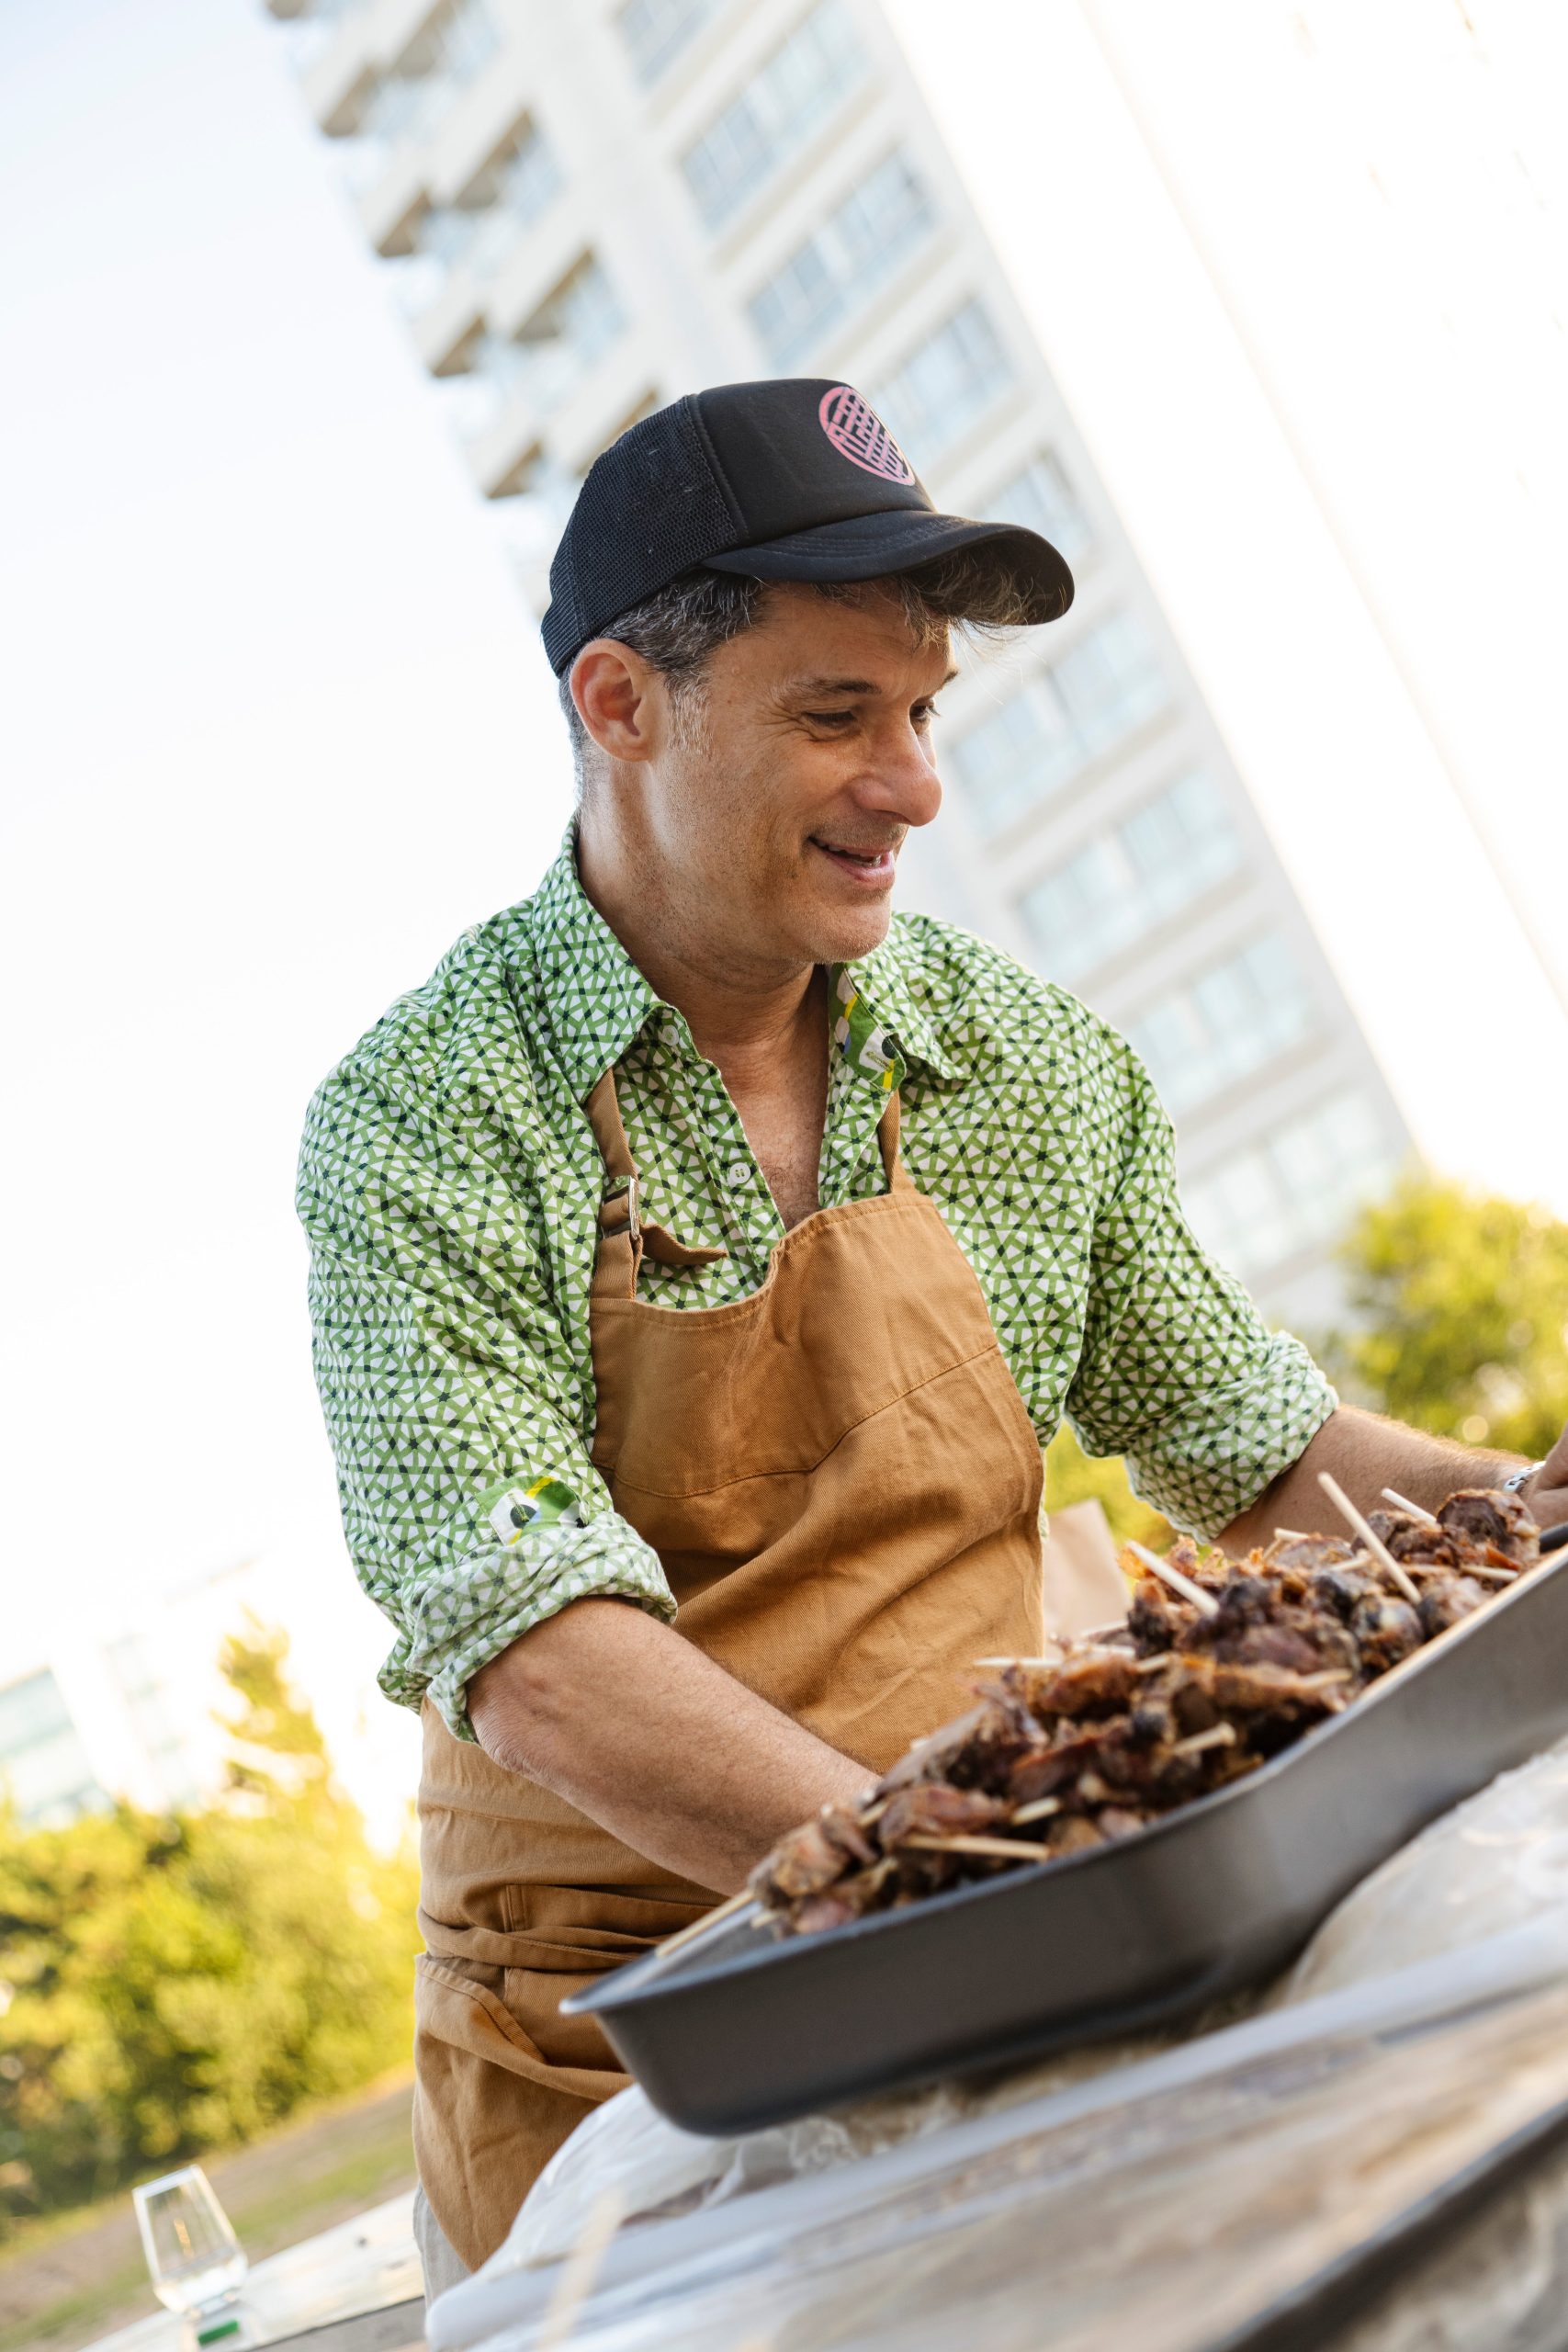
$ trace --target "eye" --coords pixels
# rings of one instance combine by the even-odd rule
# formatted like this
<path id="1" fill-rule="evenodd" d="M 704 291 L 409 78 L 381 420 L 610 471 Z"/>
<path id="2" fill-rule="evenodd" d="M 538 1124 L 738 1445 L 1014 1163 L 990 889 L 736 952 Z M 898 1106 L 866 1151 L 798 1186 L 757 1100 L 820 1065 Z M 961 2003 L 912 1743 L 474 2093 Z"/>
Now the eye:
<path id="1" fill-rule="evenodd" d="M 824 726 L 833 726 L 852 721 L 855 714 L 851 710 L 838 710 L 828 712 L 807 712 L 803 715 L 810 723 Z"/>
<path id="2" fill-rule="evenodd" d="M 913 722 L 917 729 L 923 729 L 930 726 L 931 721 L 942 715 L 935 701 L 916 706 L 911 714 Z"/>

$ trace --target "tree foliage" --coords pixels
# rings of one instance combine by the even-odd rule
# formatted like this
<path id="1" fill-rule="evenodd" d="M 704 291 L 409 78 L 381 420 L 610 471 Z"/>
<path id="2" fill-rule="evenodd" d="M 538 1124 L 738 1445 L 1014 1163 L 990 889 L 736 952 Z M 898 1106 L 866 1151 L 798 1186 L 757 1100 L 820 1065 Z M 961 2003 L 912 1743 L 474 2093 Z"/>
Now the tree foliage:
<path id="1" fill-rule="evenodd" d="M 0 1814 L 0 2235 L 16 2217 L 88 2200 L 160 2167 L 260 2134 L 309 2099 L 356 2087 L 401 2060 L 409 2051 L 418 1873 L 408 1853 L 387 1859 L 368 1846 L 358 1812 L 335 1787 L 318 1725 L 286 1684 L 287 1639 L 253 1624 L 227 1645 L 222 1667 L 238 1702 L 228 1794 L 212 1807 L 158 1818 L 122 1803 L 58 1828 L 27 1830 Z"/>
<path id="2" fill-rule="evenodd" d="M 1470 1192 L 1455 1182 L 1413 1175 L 1359 1215 L 1344 1248 L 1351 1321 L 1318 1350 L 1348 1399 L 1441 1434 L 1538 1456 L 1549 1451 L 1568 1419 L 1568 1226 L 1540 1206 Z"/>
<path id="3" fill-rule="evenodd" d="M 1136 1541 L 1164 1552 L 1173 1539 L 1174 1531 L 1158 1511 L 1134 1495 L 1121 1458 L 1088 1456 L 1069 1426 L 1064 1423 L 1045 1451 L 1047 1511 L 1091 1499 L 1100 1502 L 1117 1544 Z"/>

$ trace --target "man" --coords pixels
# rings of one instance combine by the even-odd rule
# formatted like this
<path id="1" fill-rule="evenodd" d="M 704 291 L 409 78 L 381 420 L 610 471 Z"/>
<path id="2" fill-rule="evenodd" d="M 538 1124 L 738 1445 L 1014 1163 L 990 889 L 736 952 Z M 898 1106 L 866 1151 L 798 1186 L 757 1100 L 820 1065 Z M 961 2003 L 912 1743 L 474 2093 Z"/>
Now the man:
<path id="1" fill-rule="evenodd" d="M 1316 1477 L 1326 1467 L 1365 1507 L 1386 1483 L 1427 1504 L 1461 1484 L 1518 1479 L 1544 1515 L 1568 1515 L 1568 1446 L 1540 1471 L 1342 1408 L 1297 1341 L 1269 1333 L 1236 1283 L 1203 1256 L 1179 1213 L 1168 1125 L 1129 1048 L 1072 999 L 967 933 L 889 911 L 900 843 L 939 810 L 932 726 L 954 626 L 1040 626 L 1066 609 L 1072 581 L 1058 553 L 1028 530 L 938 515 L 885 428 L 851 387 L 799 380 L 716 388 L 636 424 L 591 470 L 556 556 L 545 633 L 577 752 L 581 794 L 574 832 L 535 896 L 476 930 L 339 1065 L 313 1102 L 301 1169 L 319 1374 L 358 1573 L 399 1629 L 383 1687 L 423 1713 L 423 1892 L 417 2045 L 422 2246 L 433 2289 L 490 2255 L 552 2149 L 623 2077 L 592 2023 L 558 2016 L 559 1999 L 738 1887 L 768 1845 L 826 1802 L 849 1796 L 957 1704 L 973 1658 L 1041 1642 L 1040 1451 L 1065 1414 L 1179 1524 L 1240 1549 L 1280 1522 L 1333 1527 Z"/>

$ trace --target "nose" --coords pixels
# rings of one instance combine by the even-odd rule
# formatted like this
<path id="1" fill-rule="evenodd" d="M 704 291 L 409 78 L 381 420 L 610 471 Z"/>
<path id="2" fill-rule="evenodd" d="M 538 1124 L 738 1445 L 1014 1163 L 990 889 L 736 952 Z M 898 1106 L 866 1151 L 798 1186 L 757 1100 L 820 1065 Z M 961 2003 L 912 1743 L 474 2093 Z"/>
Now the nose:
<path id="1" fill-rule="evenodd" d="M 858 782 L 856 796 L 862 808 L 910 828 L 926 825 L 935 818 L 942 802 L 942 787 L 935 768 L 931 735 L 906 722 L 895 722 L 877 742 L 875 757 Z"/>

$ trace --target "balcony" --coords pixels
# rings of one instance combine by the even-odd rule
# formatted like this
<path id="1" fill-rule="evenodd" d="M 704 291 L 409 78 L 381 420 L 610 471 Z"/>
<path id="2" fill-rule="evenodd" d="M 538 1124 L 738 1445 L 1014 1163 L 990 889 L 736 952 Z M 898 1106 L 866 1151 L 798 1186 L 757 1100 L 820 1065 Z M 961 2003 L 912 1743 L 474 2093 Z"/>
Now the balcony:
<path id="1" fill-rule="evenodd" d="M 438 371 L 456 428 L 467 445 L 487 494 L 494 495 L 543 427 L 578 396 L 590 375 L 625 330 L 626 320 L 612 287 L 594 255 L 585 253 L 513 334 L 499 334 L 484 321 L 474 326 Z"/>
<path id="2" fill-rule="evenodd" d="M 452 110 L 501 50 L 501 34 L 487 0 L 443 0 L 434 8 L 390 7 L 386 0 L 359 0 L 343 12 L 338 30 L 364 22 L 364 37 L 356 41 L 335 39 L 305 76 L 306 94 L 321 129 L 338 144 L 338 170 L 350 193 L 362 198 L 394 173 L 400 161 L 419 154 L 436 137 Z"/>

